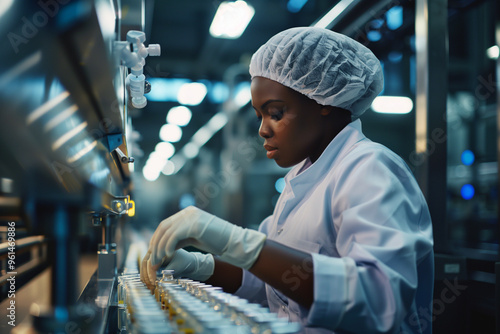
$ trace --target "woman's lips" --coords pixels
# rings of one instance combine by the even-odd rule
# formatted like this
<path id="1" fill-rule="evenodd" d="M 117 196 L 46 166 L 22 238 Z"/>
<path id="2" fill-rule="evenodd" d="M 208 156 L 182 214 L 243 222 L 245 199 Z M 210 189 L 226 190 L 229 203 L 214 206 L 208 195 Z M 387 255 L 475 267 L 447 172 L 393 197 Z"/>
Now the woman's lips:
<path id="1" fill-rule="evenodd" d="M 273 158 L 276 154 L 278 149 L 277 148 L 266 144 L 264 147 L 267 151 L 267 156 L 269 159 L 273 159 Z"/>

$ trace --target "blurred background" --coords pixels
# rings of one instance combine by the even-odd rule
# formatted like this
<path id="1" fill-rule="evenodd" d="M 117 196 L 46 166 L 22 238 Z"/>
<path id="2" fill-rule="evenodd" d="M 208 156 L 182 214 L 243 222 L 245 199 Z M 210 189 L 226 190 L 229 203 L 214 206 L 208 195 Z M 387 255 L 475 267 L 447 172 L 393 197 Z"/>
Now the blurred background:
<path id="1" fill-rule="evenodd" d="M 429 319 L 437 333 L 492 333 L 499 330 L 499 273 L 496 269 L 499 256 L 498 194 L 499 74 L 500 5 L 494 0 L 275 0 L 221 1 L 99 0 L 77 1 L 49 0 L 22 2 L 0 1 L 0 197 L 1 234 L 0 242 L 2 309 L 9 302 L 8 223 L 15 221 L 18 262 L 25 270 L 17 276 L 20 292 L 32 284 L 50 285 L 39 305 L 48 304 L 52 312 L 60 307 L 70 309 L 88 286 L 86 280 L 113 279 L 125 262 L 131 244 L 139 243 L 139 257 L 159 221 L 191 204 L 241 226 L 255 228 L 271 213 L 284 184 L 283 177 L 287 172 L 266 157 L 258 131 L 259 124 L 251 106 L 248 67 L 251 55 L 274 34 L 291 27 L 315 25 L 343 33 L 369 47 L 382 62 L 385 78 L 385 89 L 361 119 L 366 136 L 400 154 L 414 173 L 428 201 L 434 225 L 436 260 L 435 302 Z M 451 282 L 459 282 L 465 289 L 456 291 L 452 302 L 444 302 L 442 294 Z M 26 297 L 18 319 L 31 323 L 28 309 L 36 298 Z M 144 75 L 143 81 L 131 84 L 131 68 Z M 140 60 L 134 48 L 140 44 L 150 52 Z M 226 11 L 221 26 L 217 26 L 217 13 Z M 131 29 L 145 33 L 139 37 L 126 35 Z M 52 278 L 36 283 L 48 269 Z M 130 87 L 147 90 L 133 96 Z M 11 330 L 4 322 L 0 328 Z"/>

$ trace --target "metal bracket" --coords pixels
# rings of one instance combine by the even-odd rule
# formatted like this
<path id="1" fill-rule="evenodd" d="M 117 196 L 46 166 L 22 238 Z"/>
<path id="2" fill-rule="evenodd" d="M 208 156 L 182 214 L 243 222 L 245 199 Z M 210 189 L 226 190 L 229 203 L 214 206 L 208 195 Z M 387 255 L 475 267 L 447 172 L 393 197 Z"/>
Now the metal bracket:
<path id="1" fill-rule="evenodd" d="M 124 154 L 120 149 L 121 148 L 117 148 L 113 151 L 115 151 L 119 157 L 119 160 L 123 163 L 132 163 L 136 160 L 132 157 L 129 157 Z"/>
<path id="2" fill-rule="evenodd" d="M 110 213 L 116 215 L 127 214 L 128 210 L 132 205 L 129 202 L 131 197 L 127 196 L 120 197 L 122 196 L 119 197 L 113 197 L 108 200 L 110 201 L 103 202 L 103 208 Z"/>
<path id="3" fill-rule="evenodd" d="M 105 144 L 110 152 L 111 152 L 119 147 L 123 142 L 122 133 L 117 133 L 119 134 L 110 134 L 105 137 Z"/>
<path id="4" fill-rule="evenodd" d="M 110 279 L 115 277 L 117 268 L 117 258 L 116 245 L 117 244 L 113 243 L 109 245 L 104 245 L 100 244 L 98 252 L 98 279 Z"/>
<path id="5" fill-rule="evenodd" d="M 131 200 L 129 195 L 125 196 L 113 196 L 108 193 L 104 193 L 101 199 L 100 208 L 99 210 L 89 212 L 91 216 L 93 226 L 100 226 L 102 223 L 102 217 L 109 215 L 116 215 L 129 214 L 129 209 L 132 217 L 135 212 L 134 202 Z"/>

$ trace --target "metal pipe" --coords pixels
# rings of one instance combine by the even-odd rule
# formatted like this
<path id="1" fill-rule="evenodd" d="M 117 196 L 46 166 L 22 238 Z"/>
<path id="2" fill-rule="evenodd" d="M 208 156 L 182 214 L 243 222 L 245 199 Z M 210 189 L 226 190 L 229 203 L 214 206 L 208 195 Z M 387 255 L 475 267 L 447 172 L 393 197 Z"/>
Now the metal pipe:
<path id="1" fill-rule="evenodd" d="M 67 315 L 69 307 L 76 302 L 77 283 L 77 257 L 78 251 L 77 242 L 74 241 L 73 224 L 70 219 L 70 213 L 68 208 L 58 204 L 54 209 L 53 218 L 53 238 L 50 257 L 52 262 L 52 280 L 51 299 L 55 317 L 61 316 L 63 318 L 58 320 L 64 321 L 64 314 Z"/>
<path id="2" fill-rule="evenodd" d="M 46 243 L 47 243 L 48 239 L 44 236 L 30 236 L 32 237 L 28 237 L 16 240 L 16 244 L 15 245 L 16 251 L 18 251 L 27 248 L 31 248 L 32 246 L 39 245 Z M 0 243 L 0 256 L 8 253 L 9 251 L 9 242 L 2 242 L 4 243 Z"/>
<path id="3" fill-rule="evenodd" d="M 447 179 L 446 175 L 447 153 L 447 121 L 446 117 L 448 82 L 448 23 L 447 0 L 417 0 L 415 24 L 416 40 L 417 78 L 416 89 L 416 145 L 415 150 L 416 178 L 427 200 L 433 223 L 434 239 L 441 241 L 435 244 L 435 252 L 446 252 L 448 248 L 446 218 L 446 197 Z"/>
<path id="4" fill-rule="evenodd" d="M 18 220 L 13 218 L 16 218 L 21 217 L 22 213 L 22 202 L 20 198 L 16 197 L 12 197 L 0 196 L 0 217 L 7 217 L 9 221 L 10 220 Z"/>

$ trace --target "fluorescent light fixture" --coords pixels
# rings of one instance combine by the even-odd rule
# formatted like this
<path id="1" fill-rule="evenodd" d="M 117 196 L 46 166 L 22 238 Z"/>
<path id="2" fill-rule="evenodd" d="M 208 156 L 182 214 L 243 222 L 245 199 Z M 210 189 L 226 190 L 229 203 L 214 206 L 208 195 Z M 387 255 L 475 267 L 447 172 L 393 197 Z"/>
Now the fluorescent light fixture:
<path id="1" fill-rule="evenodd" d="M 213 133 L 205 126 L 203 126 L 194 134 L 191 140 L 194 143 L 201 147 L 202 146 L 212 137 Z"/>
<path id="2" fill-rule="evenodd" d="M 499 46 L 495 45 L 489 48 L 488 48 L 486 52 L 488 57 L 491 59 L 495 60 L 499 58 L 500 54 L 500 50 Z"/>
<path id="3" fill-rule="evenodd" d="M 156 180 L 160 175 L 161 170 L 157 170 L 154 166 L 150 165 L 146 165 L 143 169 L 143 175 L 146 180 L 151 181 L 151 182 Z"/>
<path id="4" fill-rule="evenodd" d="M 192 113 L 190 109 L 184 106 L 178 106 L 170 109 L 167 115 L 166 120 L 168 123 L 180 126 L 185 126 L 190 122 L 192 115 Z"/>
<path id="5" fill-rule="evenodd" d="M 205 97 L 207 93 L 207 88 L 205 84 L 201 83 L 193 82 L 195 83 L 186 83 L 181 86 L 179 90 L 177 95 L 177 99 L 180 104 L 189 105 L 196 105 L 200 104 Z"/>
<path id="6" fill-rule="evenodd" d="M 170 160 L 175 166 L 174 171 L 167 175 L 175 174 L 183 167 L 187 160 L 187 159 L 191 159 L 197 156 L 201 147 L 207 143 L 213 136 L 217 132 L 226 125 L 228 121 L 228 116 L 222 111 L 216 114 L 203 126 L 194 134 L 189 143 L 187 143 L 181 150 L 182 154 L 177 154 L 173 156 Z M 165 167 L 163 172 L 165 175 Z"/>
<path id="7" fill-rule="evenodd" d="M 239 0 L 237 1 L 223 1 L 219 6 L 213 20 L 209 30 L 212 36 L 218 38 L 235 39 L 240 37 L 244 31 L 254 15 L 255 11 L 253 7 L 249 5 L 244 1 Z"/>
<path id="8" fill-rule="evenodd" d="M 158 152 L 165 160 L 168 159 L 174 155 L 175 151 L 175 147 L 169 142 L 159 142 L 155 147 L 155 151 L 153 152 Z"/>
<path id="9" fill-rule="evenodd" d="M 209 120 L 205 126 L 209 128 L 213 133 L 212 135 L 226 125 L 228 121 L 228 117 L 227 117 L 226 113 L 221 111 L 216 114 Z"/>
<path id="10" fill-rule="evenodd" d="M 165 165 L 161 172 L 165 175 L 170 175 L 174 174 L 175 170 L 175 164 L 170 160 L 168 160 Z"/>
<path id="11" fill-rule="evenodd" d="M 242 107 L 249 103 L 251 99 L 251 97 L 250 82 L 241 82 L 236 88 L 235 96 L 234 97 L 234 101 L 238 107 Z"/>
<path id="12" fill-rule="evenodd" d="M 146 161 L 146 165 L 153 166 L 155 169 L 160 170 L 162 169 L 167 159 L 159 152 L 155 151 L 153 151 L 149 156 L 148 160 Z"/>
<path id="13" fill-rule="evenodd" d="M 173 174 L 175 174 L 184 166 L 187 161 L 186 158 L 180 155 L 174 155 L 176 156 L 172 157 L 171 161 L 174 165 L 175 168 Z"/>
<path id="14" fill-rule="evenodd" d="M 14 1 L 15 0 L 2 0 L 0 3 L 0 16 L 3 16 L 9 9 L 12 5 Z"/>
<path id="15" fill-rule="evenodd" d="M 165 124 L 161 127 L 159 135 L 161 140 L 168 142 L 177 142 L 181 139 L 182 135 L 182 130 L 179 126 L 172 124 Z"/>
<path id="16" fill-rule="evenodd" d="M 411 99 L 407 97 L 401 96 L 377 96 L 371 106 L 374 111 L 379 113 L 396 114 L 406 114 L 410 112 L 413 108 L 413 103 Z"/>
<path id="17" fill-rule="evenodd" d="M 340 16 L 343 11 L 355 2 L 357 2 L 360 0 L 342 0 L 334 6 L 331 10 L 315 23 L 311 26 L 322 28 L 330 28 L 336 19 Z"/>
<path id="18" fill-rule="evenodd" d="M 191 142 L 189 142 L 183 147 L 182 152 L 186 158 L 191 159 L 197 156 L 199 152 L 200 147 L 197 145 Z"/>

